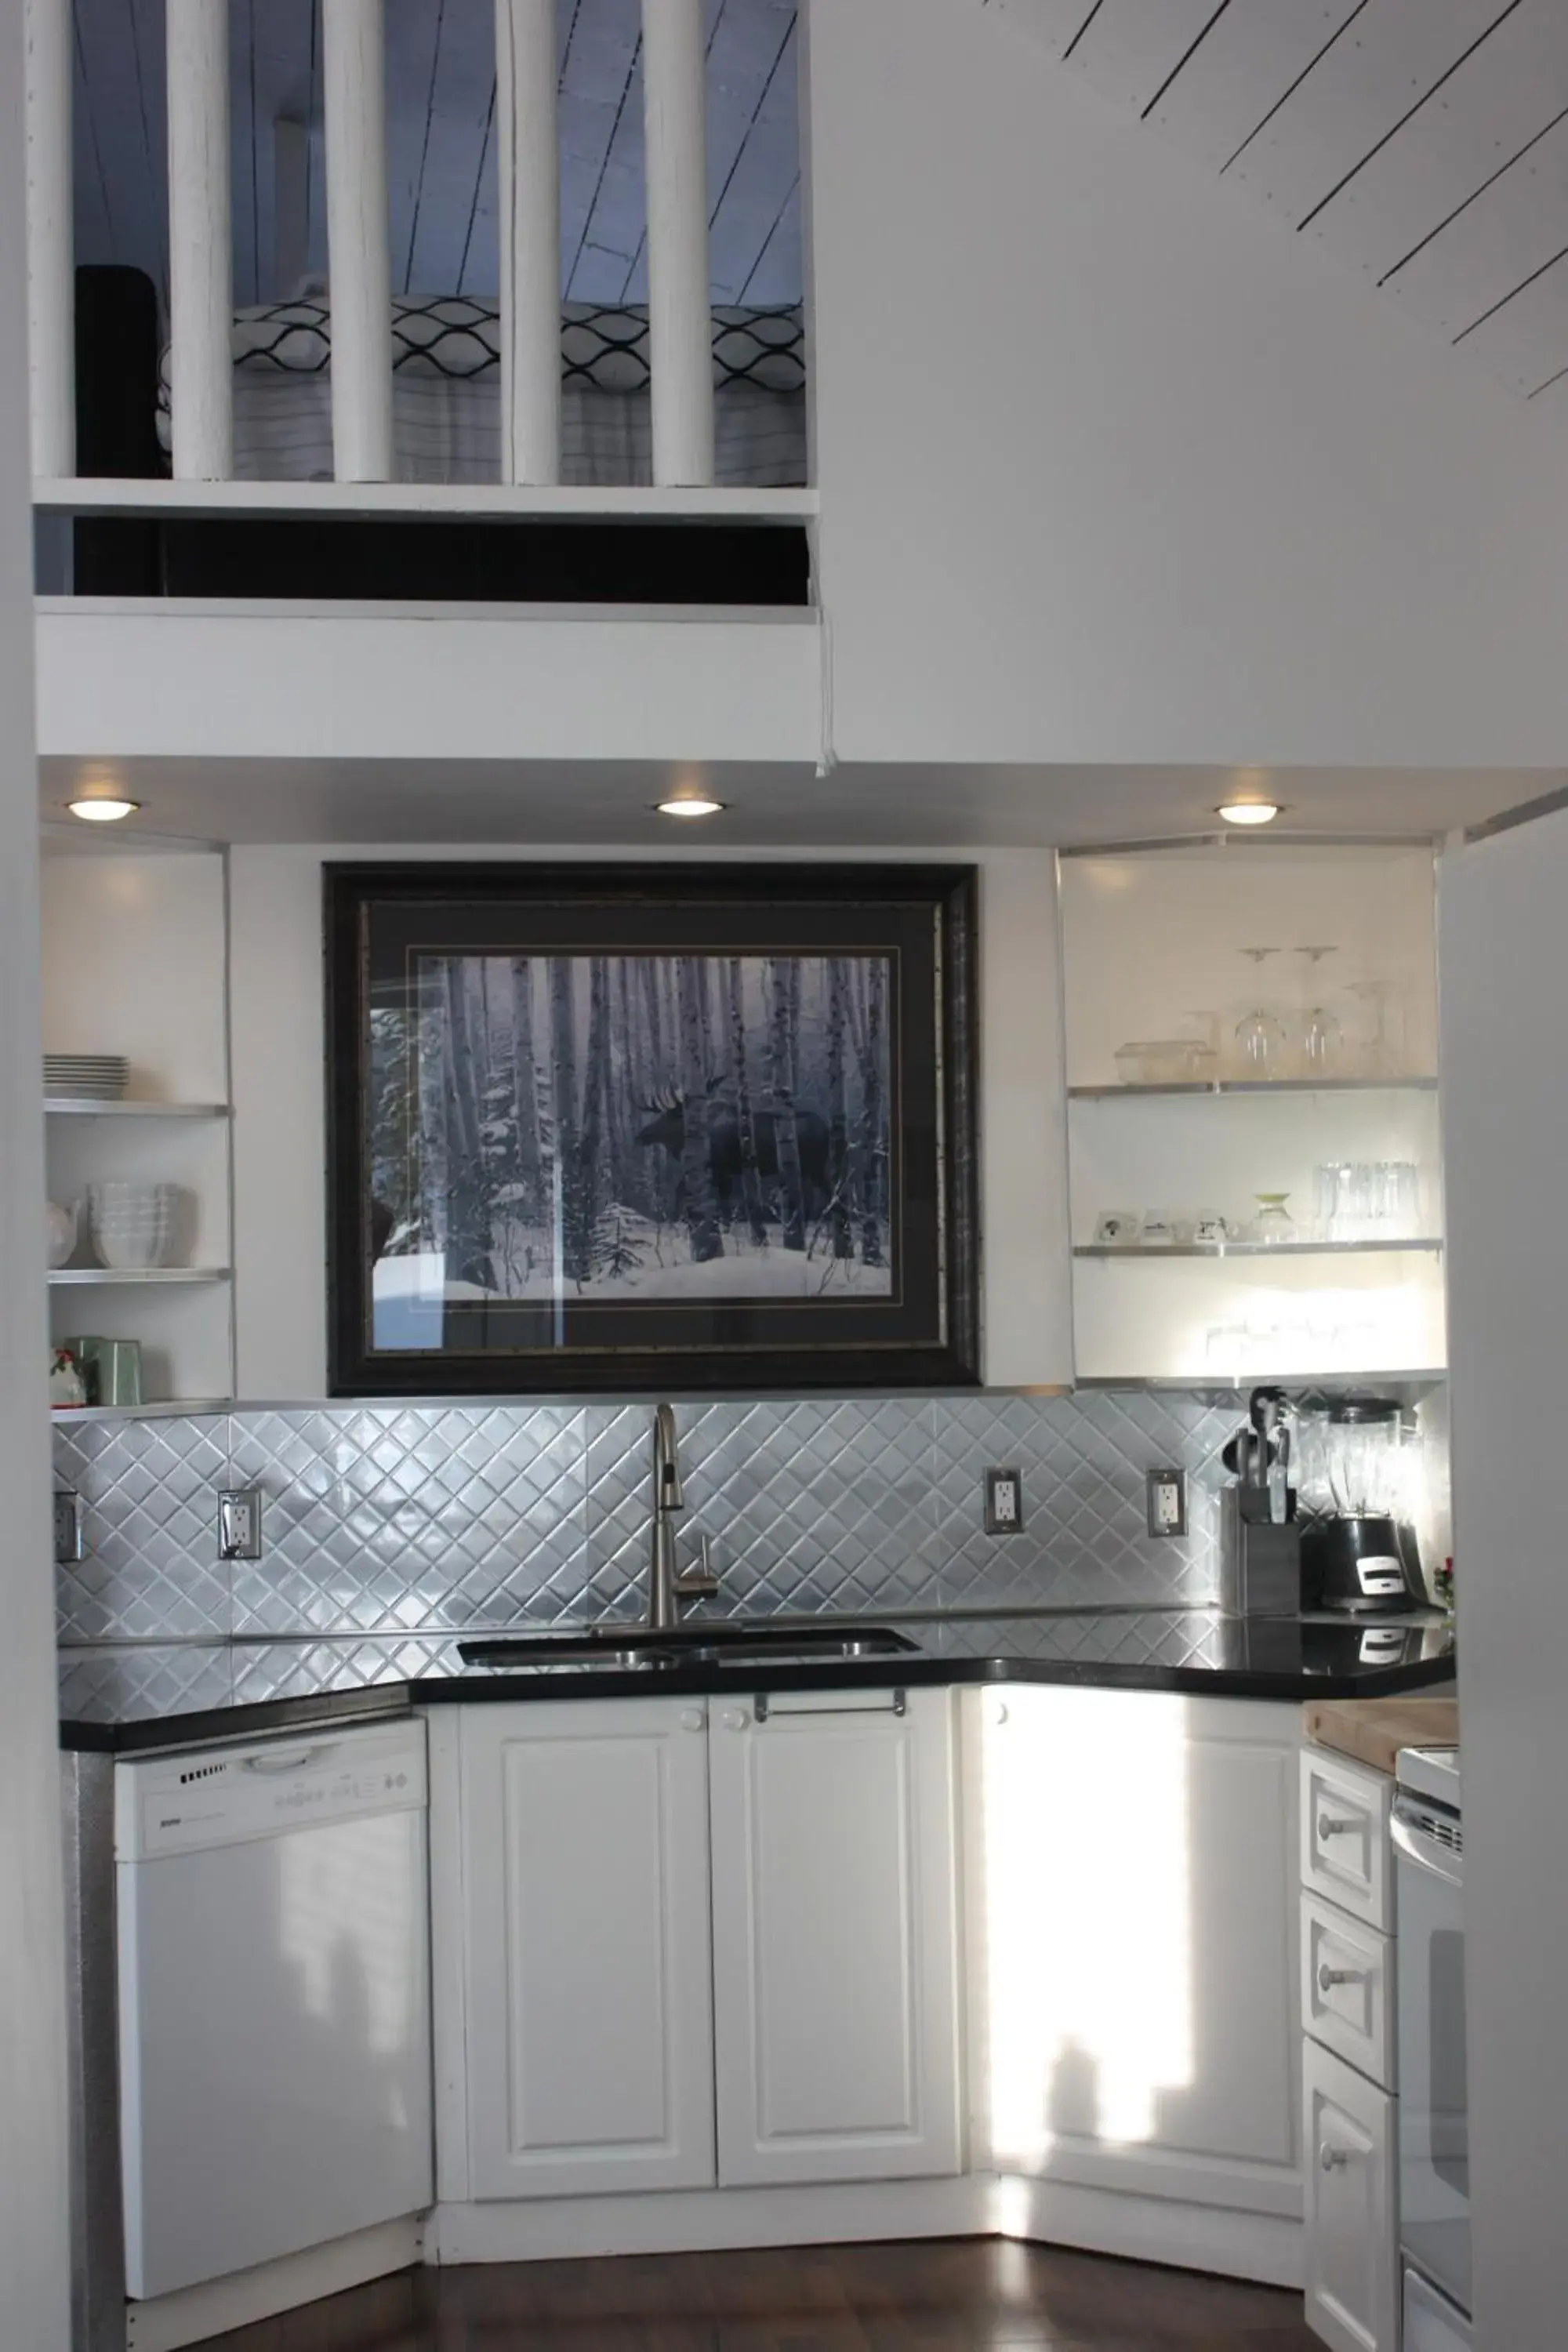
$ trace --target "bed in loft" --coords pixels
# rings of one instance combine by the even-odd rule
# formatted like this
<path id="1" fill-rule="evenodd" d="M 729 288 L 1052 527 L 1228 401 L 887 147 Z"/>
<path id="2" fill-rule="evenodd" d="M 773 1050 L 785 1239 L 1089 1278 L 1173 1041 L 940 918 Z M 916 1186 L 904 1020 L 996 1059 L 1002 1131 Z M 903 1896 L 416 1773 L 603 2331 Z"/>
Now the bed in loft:
<path id="1" fill-rule="evenodd" d="M 392 326 L 395 478 L 411 482 L 481 484 L 500 478 L 500 311 L 495 300 L 465 296 L 394 299 Z M 238 479 L 331 479 L 331 303 L 322 296 L 297 300 L 238 310 L 233 321 L 235 474 Z M 712 312 L 716 482 L 721 487 L 788 487 L 806 480 L 804 334 L 800 310 L 724 308 Z M 563 481 L 567 484 L 638 485 L 652 480 L 647 310 L 572 303 L 562 314 Z M 160 364 L 157 429 L 164 452 L 170 447 L 169 362 L 165 348 Z"/>
<path id="2" fill-rule="evenodd" d="M 253 597 L 803 604 L 809 600 L 809 562 L 802 525 L 228 519 L 193 521 L 89 521 L 76 526 L 76 593 Z M 395 478 L 411 483 L 493 484 L 500 475 L 499 308 L 495 301 L 468 296 L 394 299 L 393 412 Z M 139 476 L 168 471 L 170 439 L 169 354 L 158 349 L 154 289 L 140 271 L 99 266 L 78 270 L 79 440 L 83 471 Z M 331 479 L 331 306 L 323 296 L 237 310 L 233 327 L 235 478 L 243 481 Z M 713 311 L 716 483 L 721 487 L 789 488 L 807 478 L 803 315 L 794 308 Z M 651 404 L 647 310 L 569 304 L 563 310 L 563 482 L 633 487 L 651 480 Z"/>

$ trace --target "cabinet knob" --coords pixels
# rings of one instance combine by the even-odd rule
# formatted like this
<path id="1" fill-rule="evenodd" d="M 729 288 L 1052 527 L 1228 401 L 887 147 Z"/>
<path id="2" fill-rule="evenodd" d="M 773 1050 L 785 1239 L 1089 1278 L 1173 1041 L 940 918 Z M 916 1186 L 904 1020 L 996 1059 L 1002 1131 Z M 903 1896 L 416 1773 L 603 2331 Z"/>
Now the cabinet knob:
<path id="1" fill-rule="evenodd" d="M 689 1732 L 698 1732 L 703 1728 L 704 1719 L 703 1713 L 700 1708 L 689 1707 L 682 1711 L 680 1720 L 682 1728 Z"/>
<path id="2" fill-rule="evenodd" d="M 1320 2149 L 1320 2162 L 1321 2169 L 1326 2173 L 1331 2173 L 1336 2169 L 1349 2165 L 1350 2152 L 1323 2142 Z"/>
<path id="3" fill-rule="evenodd" d="M 1317 1981 L 1320 1991 L 1326 1994 L 1340 1985 L 1364 1981 L 1366 1971 L 1359 1969 L 1333 1968 L 1325 1963 L 1320 1965 L 1317 1973 Z"/>
<path id="4" fill-rule="evenodd" d="M 740 1732 L 745 1728 L 749 1721 L 748 1712 L 742 1708 L 731 1708 L 724 1711 L 721 1717 L 721 1723 L 725 1729 L 733 1732 Z"/>
<path id="5" fill-rule="evenodd" d="M 1327 1842 L 1358 1829 L 1363 1825 L 1354 1819 L 1335 1817 L 1325 1813 L 1318 1818 L 1318 1832 L 1321 1841 Z"/>

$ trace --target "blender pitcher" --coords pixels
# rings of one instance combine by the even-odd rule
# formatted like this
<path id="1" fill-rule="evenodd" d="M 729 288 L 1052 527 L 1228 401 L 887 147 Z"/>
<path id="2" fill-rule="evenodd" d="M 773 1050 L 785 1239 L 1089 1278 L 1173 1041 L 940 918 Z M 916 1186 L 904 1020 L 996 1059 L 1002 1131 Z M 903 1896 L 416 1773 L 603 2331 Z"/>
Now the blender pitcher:
<path id="1" fill-rule="evenodd" d="M 1423 1597 L 1414 1532 L 1409 1524 L 1402 1405 L 1395 1400 L 1365 1396 L 1339 1399 L 1313 1414 L 1305 1453 L 1314 1515 L 1301 1539 L 1305 1605 L 1357 1613 L 1383 1613 L 1419 1606 Z"/>

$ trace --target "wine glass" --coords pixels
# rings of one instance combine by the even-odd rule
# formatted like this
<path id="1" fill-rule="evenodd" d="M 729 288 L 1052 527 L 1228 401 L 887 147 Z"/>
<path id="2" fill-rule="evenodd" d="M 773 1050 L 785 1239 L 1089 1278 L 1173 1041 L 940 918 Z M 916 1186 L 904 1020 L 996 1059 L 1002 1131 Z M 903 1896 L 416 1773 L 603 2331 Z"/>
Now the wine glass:
<path id="1" fill-rule="evenodd" d="M 1304 1008 L 1300 1045 L 1301 1074 L 1309 1079 L 1332 1076 L 1340 1065 L 1342 1038 L 1342 1026 L 1334 1013 L 1321 1003 Z M 1317 968 L 1325 958 L 1338 951 L 1333 945 L 1305 945 L 1296 950 L 1305 962 L 1304 979 L 1311 994 L 1321 994 L 1316 982 Z"/>
<path id="2" fill-rule="evenodd" d="M 1274 1013 L 1259 1003 L 1238 1022 L 1234 1034 L 1242 1077 L 1254 1081 L 1278 1080 L 1283 1074 L 1286 1043 L 1285 1028 Z M 1261 989 L 1261 967 L 1268 957 L 1279 951 L 1275 947 L 1247 947 L 1238 951 L 1259 967 L 1259 985 Z"/>

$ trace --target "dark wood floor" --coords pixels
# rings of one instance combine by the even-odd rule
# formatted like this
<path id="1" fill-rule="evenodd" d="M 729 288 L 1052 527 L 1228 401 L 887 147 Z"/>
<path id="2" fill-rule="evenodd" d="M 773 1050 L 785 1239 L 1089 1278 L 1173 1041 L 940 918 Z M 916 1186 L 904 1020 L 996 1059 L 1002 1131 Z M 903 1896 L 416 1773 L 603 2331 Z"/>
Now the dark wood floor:
<path id="1" fill-rule="evenodd" d="M 403 2274 L 193 2348 L 198 2352 L 981 2352 L 981 2347 L 1052 2347 L 1052 2352 L 1321 2352 L 1302 2322 L 1300 2296 L 1187 2273 L 1000 2241 L 970 2240 L 429 2270 Z"/>

